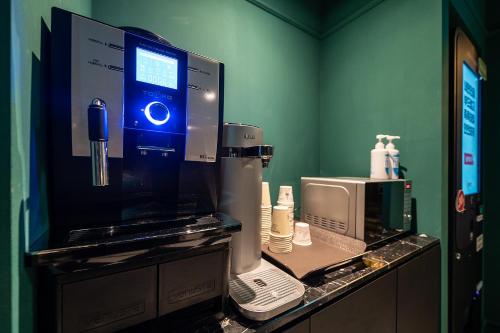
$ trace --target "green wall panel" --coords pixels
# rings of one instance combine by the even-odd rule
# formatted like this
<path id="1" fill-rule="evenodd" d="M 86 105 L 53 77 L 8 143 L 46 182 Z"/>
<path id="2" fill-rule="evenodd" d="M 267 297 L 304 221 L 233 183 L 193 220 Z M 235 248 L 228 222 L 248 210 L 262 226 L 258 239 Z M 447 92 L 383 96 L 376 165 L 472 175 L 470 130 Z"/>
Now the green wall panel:
<path id="1" fill-rule="evenodd" d="M 292 0 L 294 1 L 286 0 L 246 0 L 255 5 L 298 28 L 316 37 L 318 37 L 321 33 L 321 22 L 320 18 L 322 7 L 322 0 Z"/>
<path id="2" fill-rule="evenodd" d="M 43 169 L 36 169 L 44 161 L 35 147 L 43 123 L 36 116 L 42 106 L 40 91 L 44 86 L 39 69 L 41 18 L 50 26 L 50 7 L 56 5 L 116 25 L 134 25 L 162 34 L 176 46 L 220 60 L 226 64 L 225 91 L 225 121 L 253 124 L 264 128 L 265 142 L 275 146 L 275 156 L 264 178 L 270 180 L 274 199 L 280 184 L 294 184 L 296 201 L 300 202 L 300 177 L 308 175 L 337 176 L 368 176 L 371 150 L 378 132 L 402 135 L 397 145 L 401 152 L 401 164 L 408 169 L 406 176 L 414 180 L 414 196 L 417 200 L 418 231 L 442 238 L 442 269 L 442 332 L 447 330 L 447 138 L 447 77 L 447 41 L 448 3 L 454 6 L 476 41 L 483 47 L 484 29 L 479 22 L 484 19 L 484 1 L 460 0 L 365 0 L 328 2 L 320 16 L 317 1 L 219 0 L 147 0 L 148 7 L 141 0 L 11 0 L 11 115 L 0 112 L 0 120 L 9 120 L 11 148 L 10 158 L 0 162 L 10 164 L 11 179 L 8 189 L 12 199 L 7 210 L 1 211 L 0 250 L 8 249 L 0 254 L 0 293 L 10 293 L 9 301 L 0 305 L 0 331 L 6 331 L 10 322 L 14 332 L 30 332 L 33 324 L 33 291 L 31 278 L 24 269 L 22 254 L 26 245 L 47 227 L 44 196 L 45 176 Z M 486 315 L 493 319 L 498 310 L 493 298 L 486 297 Z M 486 290 L 499 271 L 486 267 Z M 497 252 L 486 235 L 486 255 L 495 258 Z M 488 137 L 489 143 L 495 139 L 494 127 L 490 124 Z M 493 225 L 487 225 L 487 233 L 500 233 Z M 488 219 L 497 217 L 486 205 Z M 485 158 L 488 165 L 497 161 L 490 155 Z M 326 32 L 328 37 L 319 40 L 314 37 Z M 0 180 L 0 192 L 5 184 L 5 174 Z M 489 114 L 489 123 L 500 121 Z M 487 196 L 495 186 L 484 188 Z M 496 66 L 490 63 L 490 73 L 494 73 Z M 0 89 L 2 84 L 2 73 L 0 69 Z"/>
<path id="3" fill-rule="evenodd" d="M 300 175 L 317 175 L 319 162 L 318 153 L 318 134 L 319 84 L 318 77 L 319 41 L 308 34 L 288 24 L 247 1 L 219 0 L 193 1 L 179 0 L 172 1 L 150 0 L 146 8 L 141 1 L 125 0 L 109 0 L 92 2 L 93 17 L 116 26 L 129 25 L 141 27 L 160 34 L 177 46 L 225 62 L 225 86 L 224 121 L 258 125 L 264 129 L 265 143 L 275 145 L 275 156 L 265 174 L 265 179 L 270 180 L 273 198 L 277 198 L 277 190 L 280 184 L 294 185 L 297 203 L 299 198 Z"/>
<path id="4" fill-rule="evenodd" d="M 320 53 L 320 176 L 369 176 L 370 164 L 370 151 L 376 142 L 375 135 L 379 133 L 399 135 L 403 138 L 396 143 L 401 155 L 401 165 L 407 169 L 406 177 L 414 180 L 413 196 L 417 202 L 417 220 L 418 232 L 446 239 L 447 234 L 446 205 L 446 195 L 443 191 L 447 186 L 447 176 L 443 165 L 447 152 L 441 143 L 446 134 L 446 126 L 443 122 L 442 90 L 443 82 L 443 49 L 442 2 L 433 0 L 385 0 L 321 41 Z M 442 310 L 446 313 L 446 301 L 447 253 L 445 245 L 442 256 L 443 296 Z"/>
<path id="5" fill-rule="evenodd" d="M 42 92 L 46 85 L 41 76 L 40 54 L 42 19 L 50 26 L 50 8 L 54 5 L 87 15 L 91 13 L 90 0 L 10 0 L 11 10 L 10 85 L 12 89 L 10 111 L 10 141 L 10 170 L 11 174 L 10 187 L 11 198 L 10 205 L 11 217 L 9 222 L 2 221 L 10 224 L 8 235 L 10 239 L 9 264 L 0 266 L 0 273 L 10 275 L 10 305 L 9 314 L 11 325 L 11 332 L 32 332 L 34 323 L 34 297 L 33 278 L 24 266 L 23 255 L 26 248 L 47 226 L 47 215 L 44 194 L 45 181 L 44 170 L 40 169 L 41 154 L 40 147 L 43 141 L 40 114 L 42 106 Z"/>
<path id="6" fill-rule="evenodd" d="M 370 152 L 376 142 L 375 137 L 376 133 L 388 133 L 403 136 L 397 145 L 401 152 L 401 164 L 408 169 L 406 176 L 415 181 L 414 195 L 417 199 L 419 231 L 440 237 L 442 229 L 441 220 L 442 203 L 441 198 L 441 166 L 442 160 L 441 139 L 443 127 L 441 123 L 441 86 L 442 80 L 441 51 L 442 45 L 441 32 L 441 7 L 433 1 L 387 0 L 325 40 L 321 49 L 320 160 L 320 174 L 327 176 L 369 176 Z"/>
<path id="7" fill-rule="evenodd" d="M 321 23 L 322 37 L 325 37 L 339 29 L 361 15 L 384 1 L 385 0 L 335 0 L 333 1 L 324 1 L 324 7 L 321 13 Z"/>

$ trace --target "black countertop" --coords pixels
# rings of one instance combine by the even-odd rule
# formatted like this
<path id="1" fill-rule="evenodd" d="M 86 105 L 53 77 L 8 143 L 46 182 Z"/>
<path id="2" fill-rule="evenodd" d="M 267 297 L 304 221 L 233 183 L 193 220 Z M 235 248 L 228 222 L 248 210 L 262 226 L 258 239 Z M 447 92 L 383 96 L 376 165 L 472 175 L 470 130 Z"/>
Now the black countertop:
<path id="1" fill-rule="evenodd" d="M 99 242 L 91 242 L 52 247 L 50 242 L 42 242 L 37 246 L 32 247 L 25 255 L 28 266 L 39 267 L 48 267 L 56 274 L 61 274 L 91 270 L 121 263 L 129 263 L 184 251 L 189 248 L 196 248 L 228 241 L 231 233 L 241 229 L 241 224 L 225 215 L 218 215 L 215 223 L 208 223 L 200 220 L 186 228 L 162 230 L 119 237 L 112 237 Z M 298 306 L 267 321 L 259 322 L 247 319 L 238 312 L 234 305 L 229 306 L 223 319 L 219 321 L 214 320 L 209 323 L 193 323 L 191 327 L 186 327 L 186 331 L 201 332 L 228 332 L 232 333 L 255 332 L 269 332 L 277 330 L 302 317 L 307 317 L 324 305 L 337 299 L 434 246 L 439 245 L 439 239 L 412 235 L 389 243 L 364 255 L 362 260 L 358 260 L 347 266 L 310 277 L 302 281 L 305 291 L 302 303 Z"/>
<path id="2" fill-rule="evenodd" d="M 325 304 L 331 302 L 352 290 L 372 280 L 391 269 L 403 263 L 434 246 L 439 245 L 439 240 L 431 237 L 410 236 L 393 242 L 364 255 L 363 261 L 356 262 L 349 266 L 309 278 L 304 281 L 305 293 L 303 302 L 298 306 L 278 316 L 263 322 L 252 321 L 245 318 L 231 305 L 225 318 L 218 322 L 214 322 L 197 328 L 193 327 L 192 330 L 196 332 L 227 332 L 231 333 L 264 332 L 270 332 L 278 329 L 297 319 L 308 315 Z"/>

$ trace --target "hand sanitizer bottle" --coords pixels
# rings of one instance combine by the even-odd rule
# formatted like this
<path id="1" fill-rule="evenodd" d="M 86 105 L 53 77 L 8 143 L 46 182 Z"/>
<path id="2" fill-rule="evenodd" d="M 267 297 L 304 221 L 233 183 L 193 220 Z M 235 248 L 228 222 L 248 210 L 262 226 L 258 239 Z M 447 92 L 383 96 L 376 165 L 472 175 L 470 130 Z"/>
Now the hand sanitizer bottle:
<path id="1" fill-rule="evenodd" d="M 388 136 L 379 133 L 376 137 L 378 141 L 375 146 L 375 148 L 371 150 L 371 163 L 370 178 L 375 179 L 389 179 L 389 172 L 388 155 L 387 151 L 384 146 L 382 140 Z"/>
<path id="2" fill-rule="evenodd" d="M 399 161 L 400 157 L 399 150 L 396 149 L 394 144 L 393 144 L 392 140 L 399 139 L 401 138 L 398 136 L 392 136 L 388 135 L 387 137 L 388 143 L 385 147 L 388 153 L 389 157 L 389 178 L 392 179 L 399 179 Z"/>

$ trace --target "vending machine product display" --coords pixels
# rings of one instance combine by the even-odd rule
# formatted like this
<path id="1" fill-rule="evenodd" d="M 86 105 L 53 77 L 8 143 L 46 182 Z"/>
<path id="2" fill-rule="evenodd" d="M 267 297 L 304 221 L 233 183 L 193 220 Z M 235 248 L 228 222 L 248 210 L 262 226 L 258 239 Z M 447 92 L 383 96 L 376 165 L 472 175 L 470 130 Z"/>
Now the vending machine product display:
<path id="1" fill-rule="evenodd" d="M 482 263 L 483 233 L 483 223 L 481 189 L 481 79 L 478 71 L 478 62 L 479 56 L 473 43 L 461 29 L 457 29 L 455 33 L 454 46 L 454 63 L 453 80 L 454 88 L 453 111 L 451 119 L 453 126 L 450 141 L 451 145 L 450 150 L 453 157 L 450 167 L 451 180 L 450 187 L 449 210 L 450 214 L 449 223 L 449 249 L 450 253 L 449 266 L 449 323 L 450 331 L 459 333 L 464 332 L 479 331 L 481 326 Z"/>

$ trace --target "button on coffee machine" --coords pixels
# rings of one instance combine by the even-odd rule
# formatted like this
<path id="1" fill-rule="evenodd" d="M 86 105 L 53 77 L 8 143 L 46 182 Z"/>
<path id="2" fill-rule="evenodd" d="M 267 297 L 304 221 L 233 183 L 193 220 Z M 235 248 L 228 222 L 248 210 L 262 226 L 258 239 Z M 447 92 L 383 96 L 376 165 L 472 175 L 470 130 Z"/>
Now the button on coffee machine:
<path id="1" fill-rule="evenodd" d="M 169 121 L 170 117 L 170 112 L 166 105 L 158 101 L 154 101 L 147 104 L 144 111 L 147 119 L 153 124 L 158 126 L 165 124 Z"/>

